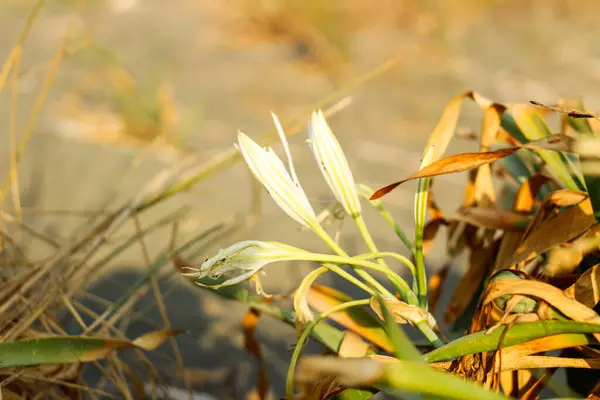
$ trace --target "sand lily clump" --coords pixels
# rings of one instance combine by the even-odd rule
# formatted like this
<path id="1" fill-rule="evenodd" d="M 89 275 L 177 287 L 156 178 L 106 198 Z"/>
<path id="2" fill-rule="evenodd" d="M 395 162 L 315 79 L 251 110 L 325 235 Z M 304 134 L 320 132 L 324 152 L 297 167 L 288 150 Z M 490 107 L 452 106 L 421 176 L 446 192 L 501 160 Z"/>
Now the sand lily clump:
<path id="1" fill-rule="evenodd" d="M 294 295 L 295 318 L 298 329 L 302 330 L 315 317 L 307 299 L 311 287 L 323 273 L 332 272 L 360 288 L 368 295 L 368 299 L 383 297 L 387 303 L 398 302 L 394 294 L 374 276 L 374 272 L 384 277 L 402 297 L 403 304 L 419 307 L 419 294 L 414 292 L 406 281 L 389 267 L 385 259 L 396 259 L 406 265 L 415 279 L 415 267 L 410 260 L 394 252 L 380 252 L 376 246 L 363 219 L 359 192 L 347 159 L 337 139 L 328 124 L 322 111 L 312 113 L 309 125 L 308 143 L 325 180 L 341 209 L 354 221 L 370 252 L 366 254 L 350 256 L 323 227 L 298 178 L 285 133 L 277 117 L 272 115 L 285 155 L 285 163 L 271 147 L 264 148 L 241 131 L 238 135 L 238 141 L 236 145 L 254 176 L 264 187 L 280 209 L 297 222 L 312 232 L 331 248 L 333 254 L 319 254 L 277 242 L 242 241 L 221 250 L 196 269 L 186 269 L 185 275 L 196 278 L 199 285 L 216 288 L 238 284 L 251 278 L 255 279 L 263 267 L 273 262 L 307 260 L 322 265 L 304 278 Z M 420 328 L 427 338 L 437 345 L 441 343 L 431 328 L 431 324 L 423 323 L 421 316 L 418 321 L 408 321 Z M 393 220 L 378 201 L 375 206 L 381 212 L 385 213 L 386 220 L 394 226 Z M 365 191 L 361 185 L 361 192 Z"/>

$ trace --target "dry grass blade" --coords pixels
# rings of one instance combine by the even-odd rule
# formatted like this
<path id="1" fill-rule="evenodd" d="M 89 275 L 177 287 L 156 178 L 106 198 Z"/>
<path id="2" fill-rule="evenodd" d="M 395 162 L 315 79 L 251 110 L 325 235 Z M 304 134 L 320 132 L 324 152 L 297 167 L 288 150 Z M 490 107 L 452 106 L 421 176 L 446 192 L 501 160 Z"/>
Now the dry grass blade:
<path id="1" fill-rule="evenodd" d="M 542 108 L 560 113 L 565 114 L 573 118 L 592 118 L 600 120 L 600 118 L 598 115 L 588 112 L 566 107 L 560 106 L 555 106 L 545 105 L 536 101 L 530 100 L 529 102 L 534 105 Z"/>

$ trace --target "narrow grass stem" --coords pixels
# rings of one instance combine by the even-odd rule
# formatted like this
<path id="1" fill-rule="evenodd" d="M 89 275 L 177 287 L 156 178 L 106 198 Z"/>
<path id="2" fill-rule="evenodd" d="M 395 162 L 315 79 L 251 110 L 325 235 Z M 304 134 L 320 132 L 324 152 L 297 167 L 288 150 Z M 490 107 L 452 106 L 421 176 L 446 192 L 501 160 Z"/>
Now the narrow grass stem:
<path id="1" fill-rule="evenodd" d="M 415 324 L 415 326 L 429 341 L 435 348 L 438 348 L 444 345 L 444 344 L 438 336 L 433 330 L 424 320 Z"/>
<path id="2" fill-rule="evenodd" d="M 337 274 L 341 277 L 352 283 L 366 292 L 373 296 L 375 295 L 375 291 L 364 283 L 352 275 L 336 264 L 330 263 L 323 263 L 322 265 L 329 270 Z"/>
<path id="3" fill-rule="evenodd" d="M 416 279 L 416 269 L 414 264 L 407 258 L 397 253 L 393 252 L 376 252 L 372 253 L 368 253 L 355 256 L 356 258 L 367 259 L 375 258 L 388 257 L 394 258 L 398 260 L 408 267 L 411 272 L 413 279 Z"/>

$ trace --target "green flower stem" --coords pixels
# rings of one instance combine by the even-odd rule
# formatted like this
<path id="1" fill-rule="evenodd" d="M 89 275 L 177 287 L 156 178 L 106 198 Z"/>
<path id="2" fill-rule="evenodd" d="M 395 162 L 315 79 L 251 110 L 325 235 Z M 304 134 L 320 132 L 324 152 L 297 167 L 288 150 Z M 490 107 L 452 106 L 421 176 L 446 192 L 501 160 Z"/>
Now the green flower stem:
<path id="1" fill-rule="evenodd" d="M 317 324 L 332 314 L 356 306 L 367 305 L 370 303 L 370 299 L 364 299 L 362 300 L 356 300 L 340 304 L 322 313 L 309 323 L 302 333 L 298 340 L 291 358 L 290 365 L 287 373 L 286 382 L 286 399 L 294 399 L 294 381 L 296 365 L 302 349 Z"/>
<path id="2" fill-rule="evenodd" d="M 340 256 L 328 254 L 310 253 L 308 252 L 305 254 L 294 255 L 295 260 L 313 261 L 325 264 L 325 263 L 346 264 L 355 267 L 361 267 L 371 269 L 382 273 L 402 292 L 406 293 L 408 303 L 414 305 L 418 305 L 418 299 L 415 294 L 411 291 L 407 283 L 400 277 L 389 269 L 382 267 L 378 264 L 370 261 L 354 257 L 344 256 Z M 384 288 L 371 276 L 367 272 L 367 276 L 372 279 L 382 288 L 383 292 L 379 289 L 381 294 L 390 298 L 394 298 L 396 297 Z"/>
<path id="3" fill-rule="evenodd" d="M 353 218 L 367 246 L 372 253 L 377 253 L 379 252 L 375 243 L 364 221 L 363 215 L 357 214 L 359 215 L 353 216 Z M 387 265 L 384 260 L 379 257 L 377 259 L 380 265 L 387 267 Z"/>
<path id="4" fill-rule="evenodd" d="M 367 246 L 376 259 L 379 265 L 391 271 L 389 267 L 383 258 L 376 254 L 379 254 L 379 251 L 364 221 L 363 216 L 359 214 L 354 217 L 354 220 Z M 404 299 L 407 299 L 408 294 L 406 292 L 400 291 Z"/>
<path id="5" fill-rule="evenodd" d="M 410 241 L 405 233 L 395 221 L 391 213 L 384 207 L 382 202 L 380 199 L 374 200 L 370 200 L 371 196 L 375 191 L 366 185 L 362 184 L 358 184 L 357 186 L 360 196 L 367 200 L 380 214 L 386 222 L 389 225 L 393 228 L 396 234 L 414 257 L 414 248 L 412 242 Z"/>
<path id="6" fill-rule="evenodd" d="M 367 259 L 381 257 L 391 257 L 396 259 L 400 261 L 408 267 L 411 272 L 414 279 L 416 279 L 416 270 L 414 264 L 407 258 L 397 253 L 393 252 L 377 252 L 373 253 L 368 253 L 356 256 L 356 258 Z"/>
<path id="7" fill-rule="evenodd" d="M 362 277 L 365 281 L 386 297 L 394 298 L 394 295 L 390 292 L 366 271 L 359 267 L 363 266 L 365 265 L 360 265 L 354 262 L 342 262 L 351 265 L 358 275 Z M 331 249 L 337 253 L 339 257 L 342 257 L 347 260 L 351 260 L 351 258 L 331 237 L 318 223 L 314 226 L 310 226 L 313 230 Z M 391 272 L 388 268 L 386 272 Z M 379 266 L 377 264 L 369 263 Z M 387 275 L 389 273 L 383 272 Z"/>
<path id="8" fill-rule="evenodd" d="M 427 323 L 426 321 L 421 321 L 415 324 L 415 325 L 423 334 L 435 348 L 438 348 L 443 346 L 444 344 L 433 330 Z"/>
<path id="9" fill-rule="evenodd" d="M 427 279 L 423 251 L 423 240 L 424 222 L 427 209 L 428 188 L 429 186 L 430 178 L 422 178 L 418 180 L 418 186 L 417 193 L 415 197 L 415 257 L 417 282 L 419 305 L 423 310 L 427 311 L 428 307 L 427 284 Z"/>
<path id="10" fill-rule="evenodd" d="M 336 264 L 330 263 L 322 263 L 323 266 L 329 270 L 337 274 L 351 283 L 355 284 L 358 287 L 362 289 L 368 293 L 373 296 L 375 295 L 375 291 L 352 275 Z"/>

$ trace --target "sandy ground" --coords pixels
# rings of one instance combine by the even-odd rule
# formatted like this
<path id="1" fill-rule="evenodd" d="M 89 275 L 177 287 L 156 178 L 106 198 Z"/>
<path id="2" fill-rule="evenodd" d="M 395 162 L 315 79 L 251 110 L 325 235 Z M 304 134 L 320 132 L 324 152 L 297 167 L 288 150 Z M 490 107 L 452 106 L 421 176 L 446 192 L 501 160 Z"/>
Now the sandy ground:
<path id="1" fill-rule="evenodd" d="M 600 77 L 600 46 L 594 38 L 599 33 L 590 9 L 571 7 L 552 12 L 538 7 L 506 8 L 500 2 L 488 10 L 448 20 L 446 30 L 423 33 L 401 26 L 371 24 L 349 34 L 351 69 L 346 80 L 364 73 L 397 54 L 407 53 L 398 66 L 354 93 L 352 104 L 330 121 L 348 155 L 357 180 L 377 187 L 407 175 L 417 168 L 422 148 L 449 98 L 471 88 L 496 101 L 536 100 L 550 103 L 559 97 L 582 98 L 590 105 L 600 105 L 597 88 Z M 296 43 L 258 40 L 240 17 L 236 6 L 214 1 L 153 1 L 91 2 L 75 22 L 75 33 L 113 51 L 140 86 L 157 78 L 170 84 L 177 107 L 192 117 L 186 126 L 189 138 L 185 151 L 204 161 L 231 147 L 238 129 L 254 136 L 271 129 L 270 110 L 289 119 L 339 86 L 318 69 L 298 60 Z M 20 166 L 21 203 L 25 207 L 41 209 L 95 210 L 115 207 L 139 193 L 147 182 L 178 159 L 171 154 L 152 152 L 121 144 L 97 143 L 87 140 L 81 110 L 65 107 L 71 93 L 81 91 L 85 100 L 95 105 L 93 90 L 81 89 L 86 70 L 95 65 L 94 58 L 81 53 L 64 61 Z M 236 397 L 254 383 L 255 363 L 241 347 L 240 321 L 246 307 L 221 300 L 209 293 L 192 287 L 177 278 L 162 279 L 171 325 L 189 332 L 178 339 L 186 367 L 212 370 L 222 378 L 231 375 Z M 245 166 L 240 164 L 141 216 L 144 226 L 183 206 L 191 210 L 181 227 L 180 242 L 232 215 L 245 213 L 250 207 L 250 184 Z M 207 244 L 200 259 L 239 239 L 276 239 L 302 247 L 318 249 L 320 244 L 283 215 L 269 198 L 263 198 L 263 216 L 257 225 Z M 40 16 L 27 43 L 22 71 L 52 56 L 69 20 L 69 7 L 58 1 L 49 3 Z M 266 319 L 259 331 L 276 396 L 281 395 L 290 346 L 294 341 L 294 330 Z M 146 267 L 139 247 L 134 247 L 112 263 L 112 275 L 95 284 L 97 277 L 90 277 L 91 292 L 115 301 Z M 324 204 L 330 197 L 305 145 L 305 133 L 290 139 L 300 177 L 314 204 Z M 60 243 L 67 242 L 82 220 L 78 217 L 27 214 L 24 221 Z M 7 55 L 24 21 L 25 2 L 0 2 L 0 56 Z M 285 292 L 296 284 L 310 265 L 284 264 L 267 268 L 266 290 Z M 160 326 L 159 314 L 149 295 L 135 308 L 144 315 L 130 319 L 127 334 L 132 337 Z M 407 184 L 386 199 L 400 224 L 411 231 L 413 185 Z M 18 122 L 22 128 L 43 79 L 43 70 L 26 74 L 20 84 L 21 99 Z M 442 206 L 449 211 L 457 205 L 464 176 L 438 178 L 435 189 Z M 381 249 L 399 248 L 399 244 L 375 215 L 367 216 Z M 169 240 L 169 229 L 163 229 L 147 238 L 153 256 L 164 250 Z M 156 353 L 150 355 L 171 383 L 178 384 L 171 361 Z M 347 223 L 341 241 L 348 250 L 359 251 L 363 248 L 357 235 Z M 8 95 L 0 97 L 2 139 L 8 144 Z M 478 129 L 481 114 L 472 106 L 467 106 L 460 124 Z M 22 245 L 32 257 L 43 255 L 51 249 L 24 237 Z M 462 140 L 452 145 L 449 152 L 475 149 L 475 144 Z M 440 250 L 431 256 L 431 268 L 439 267 L 444 255 Z M 3 146 L 1 163 L 7 166 L 7 146 Z M 223 390 L 201 382 L 197 386 L 207 390 Z M 344 284 L 330 278 L 328 282 L 342 288 Z M 131 223 L 119 235 L 134 231 Z M 406 51 L 416 43 L 417 51 Z"/>

